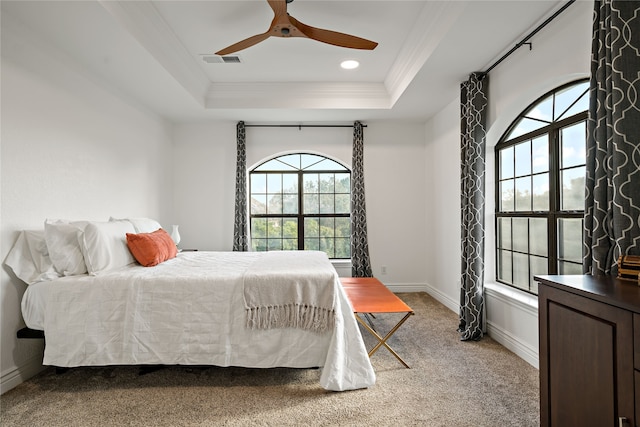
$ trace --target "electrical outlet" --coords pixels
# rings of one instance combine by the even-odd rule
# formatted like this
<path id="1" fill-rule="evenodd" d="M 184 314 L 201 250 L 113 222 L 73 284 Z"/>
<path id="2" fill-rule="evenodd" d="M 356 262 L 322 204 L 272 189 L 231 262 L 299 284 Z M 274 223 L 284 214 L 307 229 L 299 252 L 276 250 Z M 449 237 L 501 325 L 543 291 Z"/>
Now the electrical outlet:
<path id="1" fill-rule="evenodd" d="M 383 275 L 387 274 L 387 266 L 383 266 L 385 265 L 381 266 L 381 274 Z"/>

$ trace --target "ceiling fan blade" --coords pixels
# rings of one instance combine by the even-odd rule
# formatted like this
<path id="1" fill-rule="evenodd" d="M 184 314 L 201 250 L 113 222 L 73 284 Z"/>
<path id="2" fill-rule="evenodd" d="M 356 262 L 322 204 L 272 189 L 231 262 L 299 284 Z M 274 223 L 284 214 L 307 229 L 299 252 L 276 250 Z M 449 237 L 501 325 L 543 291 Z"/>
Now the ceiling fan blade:
<path id="1" fill-rule="evenodd" d="M 289 15 L 290 22 L 302 32 L 306 36 L 311 39 L 341 47 L 356 49 L 371 50 L 375 49 L 378 43 L 366 39 L 343 33 L 312 27 L 302 23 Z"/>
<path id="2" fill-rule="evenodd" d="M 217 55 L 223 56 L 245 49 L 254 45 L 266 39 L 272 35 L 268 32 L 266 32 L 261 34 L 255 35 L 227 47 L 215 53 Z"/>
<path id="3" fill-rule="evenodd" d="M 268 2 L 272 9 L 276 17 L 282 16 L 287 14 L 287 4 L 286 0 L 268 0 Z"/>

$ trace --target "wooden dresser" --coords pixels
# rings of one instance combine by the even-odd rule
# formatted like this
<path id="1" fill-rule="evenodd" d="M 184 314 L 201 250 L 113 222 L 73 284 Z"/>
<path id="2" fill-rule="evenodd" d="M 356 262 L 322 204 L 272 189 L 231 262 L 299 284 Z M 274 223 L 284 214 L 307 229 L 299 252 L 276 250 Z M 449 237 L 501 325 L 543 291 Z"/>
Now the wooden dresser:
<path id="1" fill-rule="evenodd" d="M 616 279 L 611 277 L 573 276 L 534 276 L 539 285 L 539 337 L 541 426 L 564 427 L 572 426 L 589 427 L 623 426 L 640 427 L 640 288 L 636 282 Z"/>

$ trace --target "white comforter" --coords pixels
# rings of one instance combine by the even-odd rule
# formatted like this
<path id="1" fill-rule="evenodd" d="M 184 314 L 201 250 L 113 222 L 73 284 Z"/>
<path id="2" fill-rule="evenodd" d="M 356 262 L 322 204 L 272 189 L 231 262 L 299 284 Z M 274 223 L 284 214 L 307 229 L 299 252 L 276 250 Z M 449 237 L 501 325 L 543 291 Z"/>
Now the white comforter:
<path id="1" fill-rule="evenodd" d="M 292 328 L 252 330 L 246 328 L 243 289 L 243 276 L 252 263 L 265 254 L 249 252 L 183 252 L 178 257 L 151 268 L 133 265 L 98 276 L 73 276 L 29 285 L 22 301 L 23 316 L 28 327 L 45 331 L 46 341 L 43 364 L 64 367 L 113 365 L 164 364 L 235 366 L 264 368 L 273 367 L 322 367 L 320 382 L 325 389 L 338 391 L 370 387 L 375 383 L 375 375 L 349 303 L 336 275 L 334 291 L 336 295 L 336 320 L 331 332 L 321 333 Z"/>

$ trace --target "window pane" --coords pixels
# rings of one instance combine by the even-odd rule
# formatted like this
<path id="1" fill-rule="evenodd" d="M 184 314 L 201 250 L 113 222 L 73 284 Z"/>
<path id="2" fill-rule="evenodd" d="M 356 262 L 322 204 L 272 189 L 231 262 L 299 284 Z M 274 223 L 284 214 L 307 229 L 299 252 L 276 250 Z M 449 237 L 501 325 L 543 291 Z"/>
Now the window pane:
<path id="1" fill-rule="evenodd" d="M 278 174 L 270 174 L 268 175 L 267 176 L 267 193 L 281 193 L 282 191 L 282 175 Z"/>
<path id="2" fill-rule="evenodd" d="M 499 267 L 498 278 L 503 281 L 507 283 L 513 283 L 512 274 L 512 252 L 504 250 L 499 250 Z"/>
<path id="3" fill-rule="evenodd" d="M 285 250 L 298 250 L 298 242 L 297 238 L 295 239 L 283 239 L 282 242 L 282 249 Z"/>
<path id="4" fill-rule="evenodd" d="M 260 171 L 275 171 L 294 170 L 295 168 L 278 160 L 279 159 L 273 159 L 257 167 L 255 170 Z"/>
<path id="5" fill-rule="evenodd" d="M 266 193 L 266 174 L 259 174 L 253 173 L 250 178 L 251 192 L 254 193 Z"/>
<path id="6" fill-rule="evenodd" d="M 252 236 L 252 250 L 254 251 L 258 251 L 262 252 L 267 250 L 267 239 L 263 239 L 253 238 Z"/>
<path id="7" fill-rule="evenodd" d="M 304 207 L 303 205 L 304 214 L 315 214 L 319 213 L 319 199 L 317 194 L 305 194 L 304 197 Z"/>
<path id="8" fill-rule="evenodd" d="M 305 238 L 304 241 L 304 250 L 320 250 L 320 239 L 316 238 L 315 239 L 309 238 Z"/>
<path id="9" fill-rule="evenodd" d="M 584 165 L 586 162 L 586 122 L 582 121 L 574 125 L 563 128 L 560 133 L 561 141 L 561 168 L 567 168 L 573 166 Z"/>
<path id="10" fill-rule="evenodd" d="M 251 218 L 251 238 L 267 238 L 267 218 Z"/>
<path id="11" fill-rule="evenodd" d="M 555 110 L 556 120 L 564 117 L 568 117 L 576 113 L 584 111 L 588 109 L 588 95 L 585 91 L 587 91 L 590 83 L 586 82 L 585 83 L 574 85 L 560 91 L 556 92 L 556 103 Z M 577 109 L 571 105 L 579 99 Z M 570 108 L 576 112 L 574 113 L 569 113 L 565 112 Z M 585 98 L 587 98 L 587 103 L 583 103 Z"/>
<path id="12" fill-rule="evenodd" d="M 321 174 L 319 175 L 320 183 L 320 190 L 319 188 L 320 193 L 334 193 L 335 189 L 334 180 L 334 174 Z"/>
<path id="13" fill-rule="evenodd" d="M 280 194 L 276 194 L 274 195 L 269 195 L 269 201 L 267 209 L 267 214 L 282 214 L 283 210 L 282 206 L 283 202 L 282 195 Z"/>
<path id="14" fill-rule="evenodd" d="M 321 238 L 320 241 L 320 250 L 326 253 L 330 258 L 334 258 L 335 256 L 335 243 L 333 238 Z"/>
<path id="15" fill-rule="evenodd" d="M 335 213 L 350 213 L 350 195 L 348 194 L 336 194 L 335 199 Z"/>
<path id="16" fill-rule="evenodd" d="M 511 240 L 511 218 L 498 218 L 498 242 L 499 248 L 504 249 L 512 249 Z"/>
<path id="17" fill-rule="evenodd" d="M 513 146 L 500 150 L 500 179 L 510 178 L 514 177 L 514 150 Z"/>
<path id="18" fill-rule="evenodd" d="M 334 199 L 334 195 L 332 194 L 320 194 L 319 198 L 320 204 L 320 213 L 326 214 L 335 212 Z"/>
<path id="19" fill-rule="evenodd" d="M 259 215 L 266 214 L 267 198 L 266 194 L 252 194 L 251 199 L 251 213 Z"/>
<path id="20" fill-rule="evenodd" d="M 282 174 L 282 184 L 283 192 L 291 194 L 298 193 L 298 174 Z"/>
<path id="21" fill-rule="evenodd" d="M 335 225 L 334 218 L 320 218 L 320 236 L 325 237 L 334 237 L 335 235 Z"/>
<path id="22" fill-rule="evenodd" d="M 318 175 L 316 174 L 304 174 L 303 177 L 303 192 L 306 193 L 318 193 L 319 188 L 318 181 Z"/>
<path id="23" fill-rule="evenodd" d="M 532 166 L 532 173 L 544 172 L 549 171 L 549 154 L 548 133 L 543 135 L 532 140 L 532 151 L 533 155 Z"/>
<path id="24" fill-rule="evenodd" d="M 285 155 L 278 157 L 277 161 L 278 160 L 296 169 L 300 169 L 300 155 L 298 154 L 293 154 L 291 155 Z"/>
<path id="25" fill-rule="evenodd" d="M 335 218 L 335 235 L 338 237 L 344 237 L 349 239 L 351 235 L 351 223 L 350 218 L 346 217 L 341 217 L 343 218 L 337 217 L 339 218 Z"/>
<path id="26" fill-rule="evenodd" d="M 548 125 L 548 123 L 535 120 L 524 117 L 515 126 L 506 139 L 509 140 L 533 131 Z"/>
<path id="27" fill-rule="evenodd" d="M 515 176 L 520 176 L 527 175 L 531 174 L 531 143 L 528 141 L 524 143 L 521 143 L 515 146 Z"/>
<path id="28" fill-rule="evenodd" d="M 585 184 L 585 167 L 578 167 L 571 169 L 562 171 L 561 174 L 562 178 L 561 207 L 562 210 L 584 210 Z"/>
<path id="29" fill-rule="evenodd" d="M 295 218 L 285 218 L 283 221 L 283 227 L 282 236 L 286 239 L 296 239 L 296 246 L 297 248 L 298 225 L 298 220 Z"/>
<path id="30" fill-rule="evenodd" d="M 318 218 L 304 218 L 304 232 L 305 238 L 319 237 L 320 235 Z"/>
<path id="31" fill-rule="evenodd" d="M 558 261 L 558 274 L 575 275 L 582 275 L 582 265 L 574 263 L 562 261 Z"/>
<path id="32" fill-rule="evenodd" d="M 301 157 L 301 169 L 305 169 L 314 164 L 321 162 L 324 158 L 316 155 L 308 154 L 302 154 Z"/>
<path id="33" fill-rule="evenodd" d="M 335 258 L 350 258 L 350 238 L 335 238 Z"/>
<path id="34" fill-rule="evenodd" d="M 529 253 L 542 256 L 548 256 L 548 241 L 547 218 L 531 218 L 529 221 Z"/>
<path id="35" fill-rule="evenodd" d="M 513 250 L 521 252 L 528 252 L 528 218 L 512 218 L 512 226 Z"/>
<path id="36" fill-rule="evenodd" d="M 544 174 L 534 175 L 533 178 L 533 211 L 549 211 L 549 173 L 542 173 Z"/>
<path id="37" fill-rule="evenodd" d="M 530 110 L 526 113 L 526 117 L 530 117 L 550 123 L 553 121 L 553 115 L 554 97 L 555 96 L 551 95 L 546 98 L 540 101 Z"/>
<path id="38" fill-rule="evenodd" d="M 350 175 L 345 173 L 335 174 L 335 193 L 350 193 Z"/>
<path id="39" fill-rule="evenodd" d="M 531 185 L 531 177 L 524 177 L 522 178 L 517 178 L 515 181 L 516 188 L 515 191 L 516 195 L 515 200 L 515 211 L 530 211 L 532 208 Z"/>
<path id="40" fill-rule="evenodd" d="M 324 159 L 319 162 L 310 165 L 305 168 L 305 170 L 344 170 L 345 168 L 334 161 L 329 159 Z"/>
<path id="41" fill-rule="evenodd" d="M 530 285 L 532 285 L 536 282 L 532 279 L 534 275 L 548 275 L 548 258 L 534 256 L 530 256 L 531 271 L 530 280 Z"/>
<path id="42" fill-rule="evenodd" d="M 274 238 L 282 238 L 282 218 L 269 218 L 267 221 L 267 236 L 269 239 Z"/>
<path id="43" fill-rule="evenodd" d="M 515 211 L 514 188 L 514 180 L 508 180 L 500 183 L 500 191 L 501 195 L 500 208 L 501 211 L 506 212 Z"/>
<path id="44" fill-rule="evenodd" d="M 580 98 L 577 103 L 573 105 L 570 109 L 563 114 L 560 118 L 561 119 L 586 111 L 589 107 L 589 94 L 587 90 Z"/>
<path id="45" fill-rule="evenodd" d="M 528 263 L 529 256 L 525 254 L 513 253 L 513 284 L 518 287 L 527 290 L 529 289 L 530 276 L 529 269 L 529 261 Z"/>
<path id="46" fill-rule="evenodd" d="M 283 197 L 283 213 L 286 214 L 297 214 L 298 212 L 298 197 L 297 195 L 293 195 L 285 194 Z"/>
<path id="47" fill-rule="evenodd" d="M 269 238 L 267 246 L 269 251 L 273 251 L 282 250 L 282 240 L 280 239 L 273 239 Z"/>
<path id="48" fill-rule="evenodd" d="M 580 218 L 560 218 L 558 221 L 558 258 L 579 263 L 582 263 L 582 240 L 583 220 Z"/>

